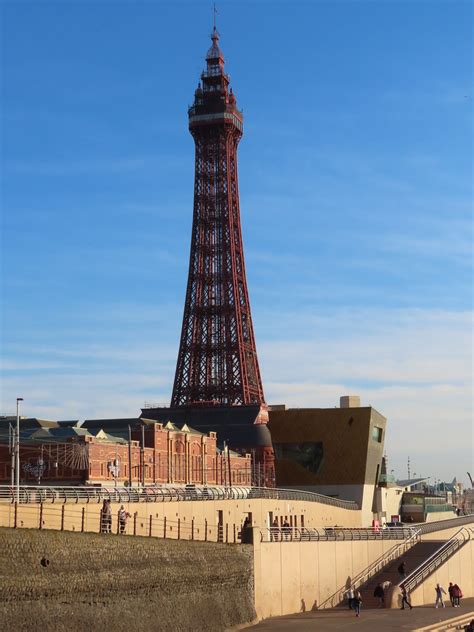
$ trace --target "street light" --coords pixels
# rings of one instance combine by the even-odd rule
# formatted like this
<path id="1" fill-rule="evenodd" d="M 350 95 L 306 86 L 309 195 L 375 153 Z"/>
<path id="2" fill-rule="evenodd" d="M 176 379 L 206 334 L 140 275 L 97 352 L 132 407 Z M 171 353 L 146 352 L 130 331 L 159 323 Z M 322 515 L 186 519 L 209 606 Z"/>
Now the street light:
<path id="1" fill-rule="evenodd" d="M 19 503 L 20 499 L 20 434 L 19 411 L 19 402 L 24 400 L 20 397 L 16 399 L 16 412 L 17 418 L 16 422 L 15 461 L 15 478 L 16 498 L 16 502 Z"/>

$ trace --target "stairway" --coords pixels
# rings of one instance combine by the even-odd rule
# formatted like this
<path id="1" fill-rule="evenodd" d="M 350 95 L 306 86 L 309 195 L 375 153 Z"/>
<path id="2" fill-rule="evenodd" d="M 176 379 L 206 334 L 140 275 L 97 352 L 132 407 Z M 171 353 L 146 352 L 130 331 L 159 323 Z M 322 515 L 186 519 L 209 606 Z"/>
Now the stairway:
<path id="1" fill-rule="evenodd" d="M 431 540 L 417 543 L 398 558 L 388 563 L 384 569 L 372 577 L 359 588 L 362 597 L 364 609 L 371 609 L 380 607 L 380 600 L 372 595 L 378 583 L 390 582 L 393 585 L 397 585 L 402 579 L 397 570 L 402 561 L 404 561 L 407 575 L 410 573 L 429 557 L 445 543 L 445 541 Z"/>

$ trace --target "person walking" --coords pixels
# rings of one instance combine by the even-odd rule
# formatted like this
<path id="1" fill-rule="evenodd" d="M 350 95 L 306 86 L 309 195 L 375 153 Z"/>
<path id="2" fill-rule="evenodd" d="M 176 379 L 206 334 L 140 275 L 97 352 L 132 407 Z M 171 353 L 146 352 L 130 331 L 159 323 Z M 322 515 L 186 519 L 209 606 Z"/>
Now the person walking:
<path id="1" fill-rule="evenodd" d="M 402 602 L 401 609 L 405 609 L 405 603 L 410 609 L 411 610 L 412 609 L 412 605 L 408 599 L 408 593 L 404 585 L 401 586 Z"/>
<path id="2" fill-rule="evenodd" d="M 448 591 L 452 607 L 455 607 L 455 602 L 453 592 L 454 586 L 452 582 L 450 582 L 448 587 Z"/>
<path id="3" fill-rule="evenodd" d="M 271 541 L 278 541 L 279 539 L 279 527 L 278 518 L 275 517 L 272 523 L 271 522 L 270 533 Z"/>
<path id="4" fill-rule="evenodd" d="M 356 613 L 356 617 L 359 617 L 360 615 L 361 608 L 362 604 L 362 599 L 361 594 L 359 590 L 358 589 L 355 593 L 354 600 L 353 598 L 354 609 Z"/>
<path id="5" fill-rule="evenodd" d="M 127 521 L 131 514 L 126 511 L 123 504 L 121 506 L 118 513 L 119 531 L 120 534 L 125 534 Z"/>
<path id="6" fill-rule="evenodd" d="M 385 592 L 382 583 L 379 583 L 376 587 L 373 594 L 376 598 L 380 599 L 380 603 L 379 608 L 381 608 L 385 607 L 385 601 L 384 596 L 385 598 Z"/>
<path id="7" fill-rule="evenodd" d="M 104 501 L 103 513 L 104 511 L 104 532 L 107 533 L 111 533 L 112 529 L 112 514 L 111 501 L 108 499 Z"/>
<path id="8" fill-rule="evenodd" d="M 460 588 L 457 584 L 454 584 L 453 588 L 454 606 L 455 607 L 460 607 L 460 600 L 463 596 L 462 592 Z"/>
<path id="9" fill-rule="evenodd" d="M 291 529 L 290 524 L 289 524 L 287 519 L 285 517 L 285 520 L 282 526 L 282 533 L 284 534 L 285 540 L 289 540 L 288 539 L 291 533 Z"/>
<path id="10" fill-rule="evenodd" d="M 107 504 L 107 500 L 104 500 L 103 503 L 102 507 L 100 511 L 100 533 L 106 533 L 107 519 L 106 520 Z"/>
<path id="11" fill-rule="evenodd" d="M 348 607 L 349 609 L 353 609 L 354 605 L 355 592 L 352 586 L 350 586 L 346 593 L 346 595 L 348 602 Z"/>
<path id="12" fill-rule="evenodd" d="M 406 566 L 404 561 L 402 561 L 398 567 L 398 572 L 400 575 L 403 580 L 406 576 Z"/>
<path id="13" fill-rule="evenodd" d="M 251 522 L 249 516 L 246 516 L 243 523 L 241 530 L 241 543 L 244 544 L 251 543 L 251 532 L 250 530 L 251 526 Z"/>
<path id="14" fill-rule="evenodd" d="M 437 583 L 435 589 L 436 595 L 435 608 L 438 608 L 438 605 L 441 605 L 441 607 L 445 608 L 445 605 L 443 599 L 443 594 L 446 594 L 446 591 L 441 587 L 439 583 Z"/>

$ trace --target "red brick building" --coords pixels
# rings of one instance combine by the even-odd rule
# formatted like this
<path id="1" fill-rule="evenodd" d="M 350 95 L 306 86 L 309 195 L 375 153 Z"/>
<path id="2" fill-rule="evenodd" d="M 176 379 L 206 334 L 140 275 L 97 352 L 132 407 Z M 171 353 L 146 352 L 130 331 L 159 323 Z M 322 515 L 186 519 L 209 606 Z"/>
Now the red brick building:
<path id="1" fill-rule="evenodd" d="M 35 483 L 65 485 L 88 484 L 100 485 L 181 484 L 238 485 L 247 486 L 251 485 L 252 465 L 250 455 L 241 456 L 227 449 L 218 449 L 216 433 L 203 434 L 185 425 L 179 428 L 173 424 L 149 423 L 140 428 L 131 430 L 131 440 L 112 435 L 96 428 L 88 429 L 75 426 L 63 427 L 49 421 L 47 426 L 40 420 L 29 420 L 31 425 L 29 435 L 22 425 L 20 447 L 21 480 L 23 484 Z M 8 484 L 11 480 L 11 454 L 7 443 L 0 443 L 0 484 Z"/>

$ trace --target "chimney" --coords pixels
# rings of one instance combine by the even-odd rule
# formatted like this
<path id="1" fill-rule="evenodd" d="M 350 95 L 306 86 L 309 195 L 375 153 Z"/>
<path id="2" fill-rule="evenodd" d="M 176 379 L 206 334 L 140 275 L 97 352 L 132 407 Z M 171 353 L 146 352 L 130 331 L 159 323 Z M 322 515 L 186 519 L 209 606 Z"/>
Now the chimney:
<path id="1" fill-rule="evenodd" d="M 360 396 L 356 395 L 348 395 L 344 396 L 340 396 L 340 408 L 356 408 L 360 407 Z"/>

